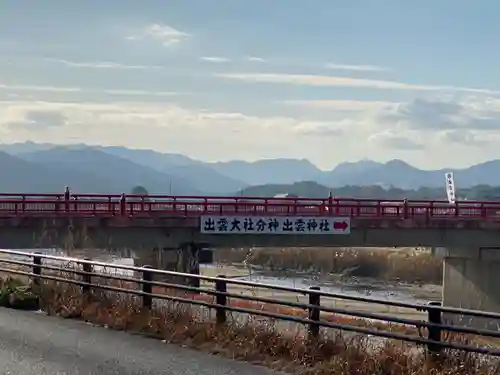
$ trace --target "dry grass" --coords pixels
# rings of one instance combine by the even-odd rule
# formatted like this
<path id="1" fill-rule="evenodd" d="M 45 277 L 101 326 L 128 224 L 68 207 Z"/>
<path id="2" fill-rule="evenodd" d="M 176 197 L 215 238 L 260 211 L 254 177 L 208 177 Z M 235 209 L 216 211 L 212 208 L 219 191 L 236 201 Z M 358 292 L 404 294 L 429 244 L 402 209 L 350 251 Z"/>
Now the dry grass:
<path id="1" fill-rule="evenodd" d="M 228 323 L 222 326 L 214 324 L 214 313 L 208 309 L 171 302 L 157 303 L 152 311 L 142 308 L 141 299 L 127 294 L 93 290 L 90 295 L 84 295 L 78 286 L 52 281 L 43 281 L 41 292 L 42 307 L 48 314 L 84 320 L 113 329 L 140 332 L 171 343 L 179 344 L 232 358 L 263 364 L 270 367 L 297 374 L 366 375 L 491 375 L 500 373 L 496 362 L 486 362 L 479 356 L 449 351 L 438 358 L 427 357 L 422 349 L 413 345 L 387 340 L 375 341 L 371 338 L 323 328 L 320 340 L 310 342 L 302 325 L 283 325 L 274 320 L 251 317 L 237 313 L 229 314 Z M 353 319 L 341 315 L 325 314 L 322 319 L 339 323 L 402 332 L 413 335 L 418 334 L 415 328 L 398 325 L 388 326 L 382 323 L 377 324 L 361 319 Z M 303 310 L 255 302 L 231 299 L 229 305 L 305 317 Z M 213 301 L 213 297 L 201 294 L 183 293 L 163 288 L 155 288 L 154 293 L 176 295 L 204 301 Z M 135 289 L 135 283 L 110 280 L 103 277 L 93 277 L 92 283 Z M 54 271 L 59 277 L 74 278 L 74 273 Z M 460 341 L 468 340 L 461 337 Z"/>
<path id="2" fill-rule="evenodd" d="M 150 311 L 142 308 L 139 299 L 126 295 L 94 291 L 90 297 L 84 298 L 79 287 L 55 282 L 48 282 L 44 284 L 42 297 L 43 307 L 49 314 L 81 319 L 114 329 L 146 333 L 170 343 L 179 344 L 236 359 L 262 364 L 292 373 L 326 375 L 458 375 L 491 375 L 499 373 L 496 364 L 482 362 L 478 356 L 449 352 L 444 354 L 439 358 L 429 358 L 409 345 L 386 341 L 376 346 L 365 337 L 351 336 L 348 340 L 339 333 L 322 337 L 317 341 L 312 342 L 302 334 L 293 331 L 283 332 L 277 329 L 273 321 L 256 325 L 250 320 L 233 319 L 223 326 L 216 325 L 211 318 L 211 314 L 202 308 L 191 308 L 174 303 L 165 303 Z"/>
<path id="3" fill-rule="evenodd" d="M 345 274 L 349 276 L 367 277 L 385 280 L 396 280 L 413 283 L 430 283 L 438 285 L 442 284 L 442 260 L 436 258 L 428 251 L 415 249 L 357 248 L 260 248 L 251 250 L 237 249 L 218 249 L 215 253 L 217 261 L 227 263 L 242 263 L 259 266 L 274 270 L 285 270 L 310 271 L 324 273 Z"/>

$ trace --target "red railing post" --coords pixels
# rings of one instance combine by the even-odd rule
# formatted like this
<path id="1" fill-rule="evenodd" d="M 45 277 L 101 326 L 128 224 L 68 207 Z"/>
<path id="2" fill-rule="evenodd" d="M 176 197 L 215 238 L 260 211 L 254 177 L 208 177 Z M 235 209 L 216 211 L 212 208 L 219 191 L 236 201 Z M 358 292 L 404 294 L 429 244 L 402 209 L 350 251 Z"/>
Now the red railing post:
<path id="1" fill-rule="evenodd" d="M 56 211 L 54 212 L 59 212 L 60 206 L 60 198 L 61 197 L 57 196 L 54 209 Z"/>

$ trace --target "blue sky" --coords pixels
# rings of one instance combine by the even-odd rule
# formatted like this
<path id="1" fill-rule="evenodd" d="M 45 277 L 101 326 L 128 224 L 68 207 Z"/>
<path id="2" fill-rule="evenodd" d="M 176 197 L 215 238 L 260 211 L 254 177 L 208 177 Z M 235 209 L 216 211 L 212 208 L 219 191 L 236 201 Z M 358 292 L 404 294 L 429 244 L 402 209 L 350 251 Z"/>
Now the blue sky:
<path id="1" fill-rule="evenodd" d="M 367 158 L 381 161 L 400 158 L 420 167 L 463 166 L 499 156 L 496 145 L 500 139 L 500 47 L 500 1 L 423 0 L 418 2 L 359 0 L 344 1 L 328 0 L 275 0 L 271 1 L 213 0 L 142 0 L 74 0 L 70 2 L 57 0 L 0 0 L 0 138 L 3 142 L 32 141 L 63 143 L 115 144 L 186 154 L 202 160 L 254 159 L 282 157 L 306 158 L 325 169 L 339 163 Z"/>

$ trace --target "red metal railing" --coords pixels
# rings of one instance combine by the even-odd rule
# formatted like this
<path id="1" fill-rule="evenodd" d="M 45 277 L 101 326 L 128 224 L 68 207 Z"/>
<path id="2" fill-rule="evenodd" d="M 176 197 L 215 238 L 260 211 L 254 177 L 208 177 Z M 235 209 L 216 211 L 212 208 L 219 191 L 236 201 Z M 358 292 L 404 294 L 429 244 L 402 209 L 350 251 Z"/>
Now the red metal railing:
<path id="1" fill-rule="evenodd" d="M 412 201 L 341 198 L 282 198 L 171 196 L 151 195 L 147 196 L 111 194 L 72 194 L 69 201 L 64 194 L 14 194 L 0 193 L 0 216 L 170 216 L 193 217 L 204 215 L 243 215 L 336 216 L 370 218 L 401 218 L 423 217 L 431 218 L 500 219 L 500 202 L 465 201 L 452 205 L 445 201 L 411 200 Z"/>

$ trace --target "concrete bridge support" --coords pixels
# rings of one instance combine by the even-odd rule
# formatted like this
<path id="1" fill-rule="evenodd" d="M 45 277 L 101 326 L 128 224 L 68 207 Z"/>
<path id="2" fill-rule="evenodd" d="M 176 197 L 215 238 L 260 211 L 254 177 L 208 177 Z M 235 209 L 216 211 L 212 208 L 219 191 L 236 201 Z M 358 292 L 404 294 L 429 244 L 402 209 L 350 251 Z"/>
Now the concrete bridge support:
<path id="1" fill-rule="evenodd" d="M 176 248 L 156 248 L 152 250 L 139 252 L 135 260 L 135 266 L 141 266 L 148 265 L 154 268 L 185 273 L 196 274 L 200 274 L 200 258 L 201 246 L 195 243 L 185 243 Z M 161 281 L 198 287 L 200 286 L 199 279 L 184 277 L 157 275 L 155 279 Z"/>
<path id="2" fill-rule="evenodd" d="M 500 247 L 496 248 L 436 248 L 436 255 L 443 258 L 444 263 L 443 282 L 443 306 L 477 310 L 500 313 Z M 455 314 L 444 314 L 445 321 L 464 326 L 500 330 L 500 320 L 496 320 L 464 316 L 459 316 Z"/>

